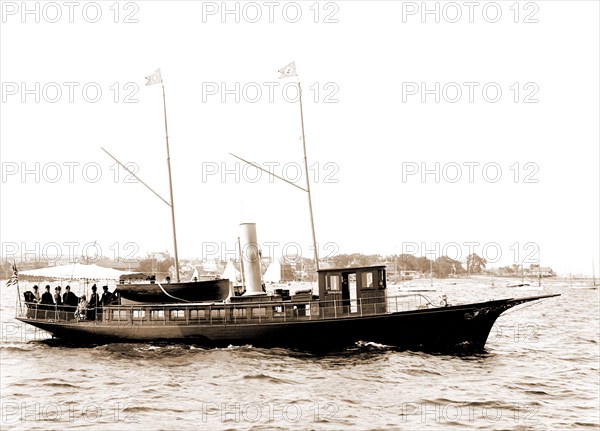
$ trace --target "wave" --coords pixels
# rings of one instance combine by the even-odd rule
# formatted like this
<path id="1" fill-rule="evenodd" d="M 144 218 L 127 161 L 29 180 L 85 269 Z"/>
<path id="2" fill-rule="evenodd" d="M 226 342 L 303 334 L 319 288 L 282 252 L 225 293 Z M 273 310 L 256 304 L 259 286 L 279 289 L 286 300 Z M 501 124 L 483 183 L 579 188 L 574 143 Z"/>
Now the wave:
<path id="1" fill-rule="evenodd" d="M 439 376 L 444 375 L 440 372 L 438 372 L 434 370 L 430 370 L 421 368 L 413 368 L 409 369 L 403 370 L 403 373 L 413 376 L 418 376 L 435 375 Z"/>
<path id="2" fill-rule="evenodd" d="M 5 345 L 7 344 L 0 345 L 0 352 L 2 352 L 5 354 L 16 352 L 20 353 L 21 352 L 29 352 L 33 349 L 32 348 L 29 344 L 25 343 L 26 344 L 18 345 Z"/>
<path id="3" fill-rule="evenodd" d="M 53 383 L 46 383 L 43 385 L 44 387 L 55 388 L 70 388 L 79 389 L 80 387 L 79 385 L 75 385 L 68 383 L 57 383 L 51 382 Z"/>
<path id="4" fill-rule="evenodd" d="M 243 375 L 241 379 L 248 380 L 255 380 L 262 381 L 270 383 L 282 384 L 293 385 L 297 384 L 297 382 L 280 378 L 259 373 L 260 374 L 247 375 Z"/>

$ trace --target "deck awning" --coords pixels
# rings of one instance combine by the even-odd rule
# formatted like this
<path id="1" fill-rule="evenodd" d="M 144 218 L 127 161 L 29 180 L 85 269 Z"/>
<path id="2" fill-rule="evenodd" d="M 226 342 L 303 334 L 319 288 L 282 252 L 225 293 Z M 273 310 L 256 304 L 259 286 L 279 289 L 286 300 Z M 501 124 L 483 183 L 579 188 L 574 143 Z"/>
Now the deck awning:
<path id="1" fill-rule="evenodd" d="M 111 268 L 102 267 L 95 264 L 88 264 L 74 263 L 72 264 L 56 266 L 23 271 L 19 272 L 19 275 L 25 275 L 32 276 L 74 280 L 83 279 L 106 280 L 119 280 L 120 277 L 132 273 L 127 271 L 122 271 Z"/>

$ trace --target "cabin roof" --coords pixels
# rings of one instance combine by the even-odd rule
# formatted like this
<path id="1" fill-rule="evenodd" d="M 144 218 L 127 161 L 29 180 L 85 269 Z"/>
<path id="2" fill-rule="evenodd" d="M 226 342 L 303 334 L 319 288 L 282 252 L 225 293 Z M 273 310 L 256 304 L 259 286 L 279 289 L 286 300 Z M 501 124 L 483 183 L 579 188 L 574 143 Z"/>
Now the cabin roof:
<path id="1" fill-rule="evenodd" d="M 372 265 L 372 266 L 350 267 L 335 268 L 319 269 L 319 273 L 337 272 L 341 272 L 342 270 L 343 272 L 362 271 L 376 269 L 384 269 L 387 267 L 384 265 Z"/>

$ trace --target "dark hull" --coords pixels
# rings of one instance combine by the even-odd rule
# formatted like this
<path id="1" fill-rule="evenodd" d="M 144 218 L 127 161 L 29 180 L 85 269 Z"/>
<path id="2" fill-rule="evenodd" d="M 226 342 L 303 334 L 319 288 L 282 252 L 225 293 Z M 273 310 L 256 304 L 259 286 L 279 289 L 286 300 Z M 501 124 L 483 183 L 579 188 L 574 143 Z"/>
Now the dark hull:
<path id="1" fill-rule="evenodd" d="M 400 348 L 433 351 L 450 351 L 459 350 L 479 351 L 483 349 L 491 329 L 500 314 L 513 306 L 549 296 L 492 301 L 454 306 L 416 310 L 371 316 L 285 322 L 218 324 L 188 324 L 118 325 L 99 322 L 57 323 L 26 319 L 19 319 L 51 333 L 56 337 L 70 342 L 97 343 L 109 342 L 152 341 L 164 340 L 193 343 L 209 346 L 243 345 L 248 344 L 259 347 L 287 347 L 311 350 L 330 350 L 350 346 L 359 341 L 372 342 Z"/>
<path id="2" fill-rule="evenodd" d="M 117 284 L 116 292 L 120 294 L 121 298 L 130 301 L 145 303 L 176 303 L 184 301 L 195 302 L 223 301 L 229 294 L 229 279 L 220 279 L 218 280 L 211 280 L 183 282 L 177 283 L 161 283 L 160 286 L 156 283 Z M 167 293 L 166 295 L 162 289 Z"/>

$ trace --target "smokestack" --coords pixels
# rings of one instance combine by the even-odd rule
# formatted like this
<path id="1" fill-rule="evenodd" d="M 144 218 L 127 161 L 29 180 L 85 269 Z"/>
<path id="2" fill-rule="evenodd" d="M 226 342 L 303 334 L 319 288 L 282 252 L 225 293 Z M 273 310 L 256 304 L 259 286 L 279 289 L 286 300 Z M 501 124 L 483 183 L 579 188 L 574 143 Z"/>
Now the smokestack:
<path id="1" fill-rule="evenodd" d="M 240 223 L 241 233 L 240 239 L 241 241 L 241 253 L 242 261 L 245 277 L 245 283 L 246 291 L 244 296 L 253 295 L 262 295 L 266 294 L 262 288 L 260 259 L 256 231 L 256 223 Z"/>

